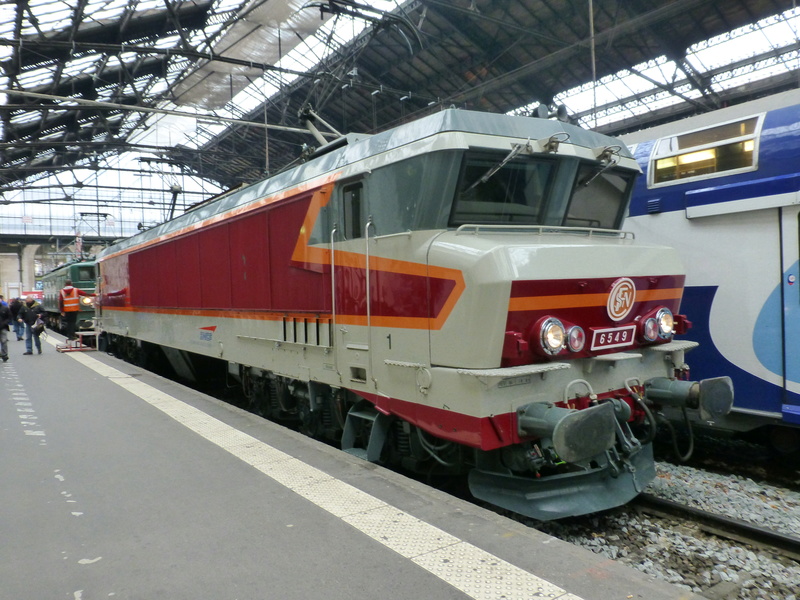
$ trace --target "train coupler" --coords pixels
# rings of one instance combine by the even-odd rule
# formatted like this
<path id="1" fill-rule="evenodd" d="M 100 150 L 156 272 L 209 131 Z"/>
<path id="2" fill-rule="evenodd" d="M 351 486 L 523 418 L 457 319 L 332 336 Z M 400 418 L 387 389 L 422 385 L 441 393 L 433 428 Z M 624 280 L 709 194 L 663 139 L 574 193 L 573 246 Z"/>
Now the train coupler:
<path id="1" fill-rule="evenodd" d="M 604 452 L 611 448 L 615 444 L 616 420 L 614 408 L 611 403 L 605 403 L 582 410 L 562 408 L 549 403 L 530 403 L 517 409 L 518 433 L 523 437 L 536 437 L 551 443 L 557 455 L 565 462 L 577 462 Z"/>
<path id="2" fill-rule="evenodd" d="M 681 408 L 699 409 L 703 421 L 714 421 L 728 414 L 732 408 L 734 395 L 733 385 L 730 377 L 720 377 L 707 379 L 699 381 L 686 381 L 661 377 L 648 380 L 644 385 L 646 400 L 652 403 Z"/>

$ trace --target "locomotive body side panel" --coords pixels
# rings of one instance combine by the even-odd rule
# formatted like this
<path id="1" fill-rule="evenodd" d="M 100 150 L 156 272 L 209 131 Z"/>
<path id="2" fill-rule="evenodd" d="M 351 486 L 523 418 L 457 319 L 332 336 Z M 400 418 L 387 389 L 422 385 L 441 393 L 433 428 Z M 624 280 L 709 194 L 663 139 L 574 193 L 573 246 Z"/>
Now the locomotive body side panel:
<path id="1" fill-rule="evenodd" d="M 243 309 L 258 309 L 264 306 L 265 300 L 272 297 L 272 287 L 270 279 L 264 275 L 270 271 L 267 230 L 269 217 L 266 211 L 255 211 L 254 213 L 231 221 L 229 225 L 230 277 L 232 292 L 232 306 L 237 306 Z"/>
<path id="2" fill-rule="evenodd" d="M 176 307 L 182 307 L 200 309 L 202 276 L 203 268 L 200 261 L 199 240 L 198 236 L 185 236 L 176 239 L 174 243 L 175 251 L 175 262 L 173 266 L 174 271 L 169 274 L 176 282 Z"/>

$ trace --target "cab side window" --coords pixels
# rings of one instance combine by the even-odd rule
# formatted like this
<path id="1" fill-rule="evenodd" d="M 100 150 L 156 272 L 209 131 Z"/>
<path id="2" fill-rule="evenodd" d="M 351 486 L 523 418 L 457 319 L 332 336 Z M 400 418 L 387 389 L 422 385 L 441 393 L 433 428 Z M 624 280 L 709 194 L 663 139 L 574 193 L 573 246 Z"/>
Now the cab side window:
<path id="1" fill-rule="evenodd" d="M 342 191 L 343 201 L 343 232 L 346 239 L 357 239 L 363 237 L 367 217 L 364 203 L 363 184 L 359 182 L 345 186 Z"/>

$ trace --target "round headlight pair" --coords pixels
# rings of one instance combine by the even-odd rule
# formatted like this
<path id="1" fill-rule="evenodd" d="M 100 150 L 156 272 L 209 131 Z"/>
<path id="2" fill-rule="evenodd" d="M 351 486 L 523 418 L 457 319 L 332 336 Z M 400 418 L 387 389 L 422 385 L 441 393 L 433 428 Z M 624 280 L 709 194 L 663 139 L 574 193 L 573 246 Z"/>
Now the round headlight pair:
<path id="1" fill-rule="evenodd" d="M 672 336 L 674 332 L 674 328 L 675 324 L 673 315 L 669 309 L 665 308 L 660 308 L 654 317 L 651 317 L 646 320 L 643 327 L 643 335 L 645 339 L 650 342 L 656 341 L 659 338 L 666 339 Z"/>
<path id="2" fill-rule="evenodd" d="M 586 337 L 583 329 L 578 326 L 573 326 L 567 331 L 560 320 L 553 318 L 548 318 L 542 324 L 540 331 L 540 339 L 541 345 L 545 352 L 552 355 L 556 354 L 568 346 L 571 351 L 578 352 L 582 350 L 585 344 Z"/>

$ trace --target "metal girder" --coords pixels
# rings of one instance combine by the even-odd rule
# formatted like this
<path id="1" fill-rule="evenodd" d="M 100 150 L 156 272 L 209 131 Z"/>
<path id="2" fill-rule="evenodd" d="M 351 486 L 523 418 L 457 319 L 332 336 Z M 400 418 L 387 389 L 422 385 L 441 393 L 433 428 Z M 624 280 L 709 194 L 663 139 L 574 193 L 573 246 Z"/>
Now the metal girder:
<path id="1" fill-rule="evenodd" d="M 4 146 L 0 145 L 0 163 L 5 181 L 23 181 L 35 174 L 88 162 L 91 152 L 120 152 L 132 149 L 121 144 L 142 126 L 145 114 L 133 115 L 134 106 L 156 107 L 170 96 L 182 77 L 204 61 L 217 61 L 235 69 L 256 69 L 277 86 L 279 92 L 240 116 L 247 124 L 231 123 L 220 136 L 197 126 L 197 140 L 207 140 L 198 150 L 172 149 L 169 158 L 185 161 L 185 169 L 229 186 L 262 176 L 267 165 L 273 170 L 295 160 L 308 137 L 299 130 L 298 110 L 310 101 L 321 116 L 341 129 L 368 132 L 380 130 L 449 105 L 504 113 L 538 100 L 549 105 L 555 95 L 590 82 L 593 70 L 600 79 L 666 55 L 682 70 L 681 79 L 703 94 L 698 100 L 675 85 L 651 79 L 651 86 L 683 99 L 683 111 L 707 110 L 732 97 L 746 98 L 744 89 L 719 97 L 710 82 L 721 74 L 700 71 L 686 60 L 687 49 L 694 44 L 795 6 L 791 0 L 653 0 L 649 3 L 593 2 L 595 65 L 590 58 L 591 37 L 588 0 L 416 0 L 401 3 L 390 13 L 371 12 L 351 2 L 324 2 L 343 19 L 352 11 L 369 26 L 347 44 L 331 36 L 332 52 L 309 72 L 260 62 L 257 49 L 244 60 L 230 57 L 212 44 L 223 33 L 205 33 L 214 4 L 209 0 L 186 2 L 168 0 L 157 10 L 139 13 L 133 0 L 113 19 L 94 23 L 82 17 L 95 0 L 82 0 L 72 11 L 71 25 L 56 34 L 33 22 L 30 9 L 18 10 L 6 36 L 0 36 L 0 50 L 10 52 L 0 66 L 8 88 L 93 100 L 110 100 L 116 107 L 85 106 L 65 108 L 63 101 L 26 101 L 12 95 L 0 110 Z M 229 26 L 261 4 L 243 1 L 214 19 Z M 286 125 L 289 129 L 269 132 L 269 140 L 258 123 Z M 667 110 L 637 117 L 639 125 L 675 111 Z M 624 110 L 624 99 L 607 105 L 598 110 Z M 76 59 L 90 61 L 95 71 L 75 67 Z M 787 77 L 775 77 L 775 88 L 790 85 Z M 37 73 L 52 69 L 50 79 L 39 83 Z M 237 160 L 219 160 L 220 153 L 237 156 Z M 617 129 L 630 126 L 623 119 Z"/>

